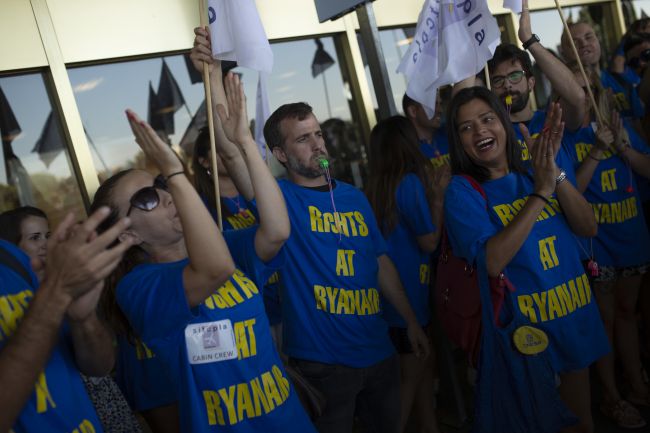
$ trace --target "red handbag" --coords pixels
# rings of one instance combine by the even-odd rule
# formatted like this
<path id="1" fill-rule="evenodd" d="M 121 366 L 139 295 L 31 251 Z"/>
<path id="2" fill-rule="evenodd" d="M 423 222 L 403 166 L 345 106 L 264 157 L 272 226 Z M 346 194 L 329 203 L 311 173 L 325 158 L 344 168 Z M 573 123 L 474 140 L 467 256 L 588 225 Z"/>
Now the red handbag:
<path id="1" fill-rule="evenodd" d="M 470 364 L 476 366 L 480 349 L 481 331 L 481 308 L 479 283 L 475 267 L 462 258 L 454 256 L 445 230 L 443 229 L 440 255 L 438 261 L 435 294 L 436 308 L 439 322 L 450 341 L 462 349 L 468 356 Z M 497 278 L 490 278 L 491 297 L 496 320 L 498 326 L 498 319 L 505 295 L 505 288 L 514 292 L 514 288 L 502 272 Z M 469 176 L 463 175 L 478 192 L 487 200 L 486 194 L 478 182 Z"/>

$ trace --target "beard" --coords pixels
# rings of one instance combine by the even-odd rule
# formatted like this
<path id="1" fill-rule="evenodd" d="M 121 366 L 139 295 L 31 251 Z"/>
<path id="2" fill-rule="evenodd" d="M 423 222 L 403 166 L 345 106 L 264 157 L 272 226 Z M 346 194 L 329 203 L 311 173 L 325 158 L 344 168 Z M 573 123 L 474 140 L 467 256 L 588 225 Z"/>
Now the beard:
<path id="1" fill-rule="evenodd" d="M 514 92 L 508 92 L 502 95 L 501 99 L 504 104 L 507 108 L 505 101 L 506 96 L 511 95 L 512 97 L 512 104 L 510 108 L 510 113 L 517 113 L 521 111 L 527 107 L 529 99 L 529 90 L 525 93 L 520 92 L 516 91 Z"/>
<path id="2" fill-rule="evenodd" d="M 307 178 L 314 179 L 323 176 L 324 173 L 320 166 L 314 167 L 308 165 L 304 165 L 293 156 L 291 155 L 287 155 L 287 167 L 292 171 L 302 176 Z M 323 153 L 314 157 L 315 159 L 319 156 L 328 156 Z"/>

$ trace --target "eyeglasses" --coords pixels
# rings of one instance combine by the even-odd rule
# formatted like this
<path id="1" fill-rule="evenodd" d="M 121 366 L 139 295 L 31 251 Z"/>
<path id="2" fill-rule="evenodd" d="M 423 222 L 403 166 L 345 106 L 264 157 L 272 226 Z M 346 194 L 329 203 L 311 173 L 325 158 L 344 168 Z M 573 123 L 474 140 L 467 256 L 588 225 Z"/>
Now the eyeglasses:
<path id="1" fill-rule="evenodd" d="M 158 175 L 154 180 L 153 186 L 145 187 L 135 192 L 130 199 L 130 206 L 125 216 L 129 216 L 133 208 L 135 208 L 147 212 L 154 210 L 160 203 L 160 197 L 157 191 L 158 189 L 167 191 L 168 189 L 165 179 L 162 175 Z"/>
<path id="2" fill-rule="evenodd" d="M 634 69 L 639 67 L 641 64 L 641 62 L 650 62 L 650 49 L 647 49 L 639 54 L 639 56 L 631 58 L 627 61 L 628 66 L 629 66 Z"/>
<path id="3" fill-rule="evenodd" d="M 492 77 L 491 83 L 493 88 L 500 88 L 504 86 L 506 79 L 512 84 L 516 84 L 520 82 L 526 76 L 526 72 L 522 70 L 514 71 L 510 73 L 506 76 L 496 76 Z"/>

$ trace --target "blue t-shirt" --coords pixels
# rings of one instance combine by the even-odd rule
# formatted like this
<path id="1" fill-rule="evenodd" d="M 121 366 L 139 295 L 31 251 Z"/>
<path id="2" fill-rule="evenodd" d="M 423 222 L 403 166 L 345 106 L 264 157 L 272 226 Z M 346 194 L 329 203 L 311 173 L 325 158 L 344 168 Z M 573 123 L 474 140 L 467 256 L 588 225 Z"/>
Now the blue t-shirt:
<path id="1" fill-rule="evenodd" d="M 419 141 L 421 151 L 431 162 L 435 168 L 438 168 L 445 164 L 450 164 L 449 157 L 449 149 L 447 133 L 445 126 L 442 126 L 436 130 L 430 143 L 424 140 Z"/>
<path id="2" fill-rule="evenodd" d="M 633 85 L 628 86 L 624 86 L 609 72 L 605 70 L 601 70 L 601 74 L 600 76 L 603 87 L 612 89 L 616 100 L 622 109 L 621 113 L 623 117 L 628 119 L 635 118 L 643 118 L 645 114 L 645 108 L 643 103 L 640 98 L 636 89 Z"/>
<path id="3" fill-rule="evenodd" d="M 231 215 L 222 217 L 223 231 L 236 230 L 242 229 L 258 225 L 259 215 L 257 209 L 255 200 L 251 201 L 246 200 L 244 196 L 240 194 L 235 197 L 222 197 L 224 203 Z M 278 273 L 274 273 L 269 279 L 264 286 L 263 293 L 265 307 L 271 326 L 276 325 L 282 322 L 281 306 L 279 296 L 279 288 L 280 282 Z M 217 222 L 217 214 L 216 209 L 210 207 L 206 198 L 202 196 L 202 200 L 210 212 L 215 222 Z"/>
<path id="4" fill-rule="evenodd" d="M 80 431 L 101 433 L 103 430 L 74 362 L 73 350 L 69 337 L 62 328 L 59 341 L 54 347 L 45 368 L 39 375 L 32 394 L 11 429 L 16 433 L 39 432 L 67 432 Z M 32 286 L 18 274 L 4 265 L 0 265 L 0 328 L 0 350 L 7 344 L 26 312 L 35 290 L 36 278 L 31 271 L 29 258 L 18 248 L 8 242 L 0 240 L 0 248 L 3 248 L 20 261 L 24 268 L 29 270 Z"/>
<path id="5" fill-rule="evenodd" d="M 178 399 L 175 393 L 175 386 L 172 381 L 172 375 L 167 370 L 163 360 L 152 351 L 145 343 L 138 339 L 132 345 L 125 336 L 119 335 L 118 340 L 118 356 L 116 367 L 115 379 L 131 408 L 139 412 L 175 403 Z"/>
<path id="6" fill-rule="evenodd" d="M 282 253 L 268 264 L 263 264 L 254 252 L 254 239 L 256 228 L 224 232 L 224 237 L 238 269 L 224 285 L 217 289 L 200 305 L 194 308 L 188 307 L 183 282 L 183 270 L 188 262 L 187 258 L 177 262 L 139 265 L 120 282 L 117 289 L 117 301 L 136 332 L 153 352 L 162 359 L 172 376 L 179 399 L 181 430 L 194 433 L 209 432 L 315 432 L 287 376 L 273 342 L 259 287 L 283 261 Z"/>
<path id="7" fill-rule="evenodd" d="M 543 129 L 546 121 L 546 112 L 542 111 L 535 111 L 532 118 L 526 122 L 513 122 L 512 125 L 519 144 L 522 149 L 522 159 L 526 167 L 531 168 L 532 157 L 519 127 L 519 123 L 524 123 L 528 128 L 531 139 L 535 140 L 539 135 Z M 576 181 L 575 174 L 573 167 L 573 162 L 564 147 L 565 138 L 567 134 L 566 128 L 562 140 L 563 145 L 561 146 L 555 159 L 558 167 L 566 172 L 568 180 L 574 185 Z"/>
<path id="8" fill-rule="evenodd" d="M 580 260 L 577 241 L 566 221 L 557 200 L 554 196 L 541 213 L 524 243 L 503 271 L 515 287 L 515 292 L 505 295 L 515 297 L 514 304 L 519 307 L 513 312 L 545 332 L 549 339 L 548 351 L 554 369 L 559 372 L 582 369 L 609 351 L 609 346 L 590 285 Z M 534 189 L 533 182 L 530 176 L 517 173 L 511 173 L 503 177 L 482 184 L 488 198 L 486 207 L 486 200 L 462 177 L 454 176 L 445 194 L 445 220 L 450 242 L 455 255 L 474 263 L 480 249 L 495 235 L 513 220 Z"/>
<path id="9" fill-rule="evenodd" d="M 388 335 L 386 322 L 383 318 L 378 283 L 378 257 L 386 253 L 386 244 L 377 226 L 375 217 L 365 196 L 351 185 L 338 181 L 333 189 L 334 211 L 330 192 L 307 188 L 283 180 L 278 182 L 284 196 L 292 226 L 291 235 L 285 245 L 287 263 L 280 273 L 284 290 L 282 294 L 284 352 L 292 357 L 324 363 L 345 365 L 352 367 L 368 367 L 386 359 L 395 352 Z"/>
<path id="10" fill-rule="evenodd" d="M 622 267 L 638 265 L 650 261 L 650 237 L 646 226 L 635 176 L 623 160 L 608 150 L 603 161 L 599 162 L 584 195 L 592 206 L 599 226 L 597 235 L 593 240 L 594 257 L 600 266 Z M 567 148 L 577 169 L 587 156 L 595 141 L 595 133 L 590 125 L 575 133 L 566 135 L 568 145 Z M 632 140 L 633 148 L 647 154 L 650 149 L 638 140 Z"/>
<path id="11" fill-rule="evenodd" d="M 388 255 L 394 263 L 396 267 L 410 303 L 417 317 L 419 324 L 423 326 L 430 322 L 429 298 L 430 292 L 429 283 L 430 275 L 431 255 L 422 251 L 418 246 L 417 237 L 435 232 L 436 228 L 433 222 L 429 204 L 426 195 L 424 187 L 417 175 L 409 173 L 401 181 L 396 190 L 396 204 L 398 216 L 398 223 L 391 233 L 384 235 L 388 246 Z M 384 317 L 390 326 L 405 328 L 406 324 L 395 308 L 389 302 L 384 302 Z"/>

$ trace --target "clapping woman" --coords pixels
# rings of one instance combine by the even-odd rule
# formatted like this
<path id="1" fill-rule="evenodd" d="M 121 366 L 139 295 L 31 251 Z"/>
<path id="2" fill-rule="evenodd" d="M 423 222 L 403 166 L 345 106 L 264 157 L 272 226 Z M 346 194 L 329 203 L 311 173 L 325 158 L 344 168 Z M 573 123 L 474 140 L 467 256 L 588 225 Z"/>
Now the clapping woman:
<path id="1" fill-rule="evenodd" d="M 506 112 L 494 94 L 485 88 L 472 87 L 460 91 L 451 102 L 448 116 L 450 155 L 453 176 L 445 196 L 445 223 L 454 254 L 486 270 L 488 277 L 499 277 L 502 272 L 514 286 L 514 292 L 506 291 L 503 307 L 496 319 L 498 326 L 507 327 L 512 321 L 528 325 L 519 332 L 529 333 L 523 340 L 511 339 L 499 354 L 505 357 L 522 355 L 531 349 L 526 345 L 533 341 L 548 341 L 544 351 L 553 371 L 560 375 L 559 393 L 566 405 L 581 421 L 567 431 L 591 432 L 593 428 L 591 417 L 588 366 L 608 351 L 609 347 L 580 257 L 579 247 L 574 236 L 594 236 L 597 228 L 591 207 L 567 178 L 567 174 L 555 164 L 555 157 L 560 147 L 564 126 L 561 120 L 561 110 L 556 103 L 550 107 L 546 127 L 534 143 L 529 140 L 528 145 L 533 150 L 532 173 L 523 167 L 520 150 Z M 495 359 L 487 359 L 482 355 L 479 361 L 479 383 L 495 379 L 480 369 Z M 478 401 L 479 407 L 501 404 L 493 401 Z M 473 178 L 484 192 L 486 199 L 467 178 Z M 509 375 L 513 382 L 499 384 L 504 387 L 513 386 L 519 379 Z M 531 401 L 532 406 L 549 405 L 549 401 Z M 486 424 L 478 430 L 491 431 Z M 484 322 L 484 328 L 497 325 Z M 508 399 L 506 393 L 498 399 Z M 499 372 L 507 375 L 515 372 Z"/>
<path id="2" fill-rule="evenodd" d="M 100 187 L 93 206 L 109 205 L 116 216 L 130 215 L 132 226 L 120 236 L 131 239 L 144 253 L 144 262 L 134 268 L 120 281 L 115 290 L 117 302 L 133 331 L 163 362 L 171 380 L 178 400 L 181 432 L 244 432 L 255 431 L 278 432 L 314 432 L 313 428 L 288 380 L 272 341 L 260 290 L 264 281 L 283 261 L 282 247 L 289 234 L 290 228 L 284 201 L 276 183 L 258 153 L 248 127 L 242 86 L 237 77 L 231 75 L 227 78 L 228 114 L 223 106 L 218 107 L 225 131 L 230 139 L 243 148 L 258 201 L 260 226 L 221 234 L 203 203 L 184 173 L 179 159 L 150 127 L 132 112 L 126 111 L 136 141 L 162 174 L 156 178 L 147 172 L 132 170 L 110 179 Z"/>

